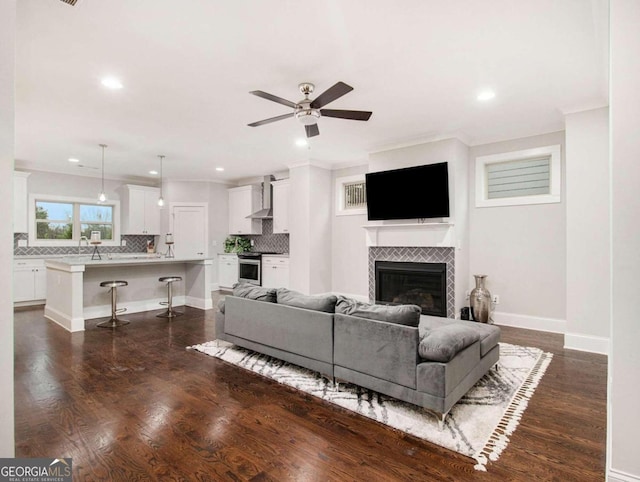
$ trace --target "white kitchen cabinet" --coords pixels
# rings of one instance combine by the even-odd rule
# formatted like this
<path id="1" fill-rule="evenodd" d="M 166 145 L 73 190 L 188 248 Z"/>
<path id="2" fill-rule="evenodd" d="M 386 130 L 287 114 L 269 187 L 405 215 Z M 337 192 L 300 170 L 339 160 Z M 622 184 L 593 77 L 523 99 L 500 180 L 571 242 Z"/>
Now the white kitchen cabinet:
<path id="1" fill-rule="evenodd" d="M 43 259 L 32 259 L 28 260 L 14 260 L 13 279 L 14 302 L 24 302 L 46 300 L 46 267 Z"/>
<path id="2" fill-rule="evenodd" d="M 125 185 L 120 189 L 121 201 L 121 222 L 122 226 L 121 233 L 128 235 L 156 235 L 160 234 L 160 208 L 157 203 L 160 196 L 160 190 L 157 188 L 144 186 L 130 185 Z"/>
<path id="3" fill-rule="evenodd" d="M 289 258 L 274 256 L 262 256 L 262 286 L 269 288 L 289 288 Z"/>
<path id="4" fill-rule="evenodd" d="M 273 190 L 273 233 L 289 233 L 289 195 L 290 191 L 288 178 L 283 180 L 275 181 L 272 182 Z"/>
<path id="5" fill-rule="evenodd" d="M 239 275 L 238 258 L 236 254 L 218 254 L 218 275 L 220 288 L 231 289 L 238 281 Z"/>
<path id="6" fill-rule="evenodd" d="M 13 193 L 13 233 L 28 233 L 28 194 L 27 179 L 30 174 L 29 172 L 14 171 L 13 180 L 13 184 L 14 188 Z"/>
<path id="7" fill-rule="evenodd" d="M 247 219 L 246 217 L 260 210 L 262 206 L 262 199 L 261 187 L 258 185 L 251 185 L 235 188 L 228 189 L 229 201 L 229 234 L 233 235 L 262 234 L 262 223 L 260 219 Z"/>

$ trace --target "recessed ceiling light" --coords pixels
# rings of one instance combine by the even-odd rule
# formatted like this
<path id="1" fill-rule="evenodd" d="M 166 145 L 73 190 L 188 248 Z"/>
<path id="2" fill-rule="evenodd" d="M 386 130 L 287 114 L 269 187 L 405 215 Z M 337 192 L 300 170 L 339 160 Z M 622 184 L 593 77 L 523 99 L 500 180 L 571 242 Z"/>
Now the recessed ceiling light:
<path id="1" fill-rule="evenodd" d="M 74 158 L 70 158 L 69 157 L 68 162 L 73 163 L 79 163 L 79 159 Z"/>
<path id="2" fill-rule="evenodd" d="M 124 88 L 120 80 L 114 77 L 108 77 L 103 79 L 102 80 L 101 82 L 103 86 L 104 86 L 111 89 L 120 89 Z"/>
<path id="3" fill-rule="evenodd" d="M 495 96 L 495 92 L 491 91 L 484 91 L 477 95 L 477 100 L 481 101 L 485 101 L 493 99 Z"/>
<path id="4" fill-rule="evenodd" d="M 300 138 L 295 141 L 296 146 L 300 147 L 304 147 L 308 146 L 308 144 L 307 140 L 303 138 Z"/>
<path id="5" fill-rule="evenodd" d="M 219 172 L 223 172 L 224 170 L 224 168 L 222 167 L 216 167 L 215 170 Z"/>
<path id="6" fill-rule="evenodd" d="M 157 175 L 158 173 L 159 172 L 155 170 L 151 170 L 150 169 L 149 174 L 153 175 Z"/>

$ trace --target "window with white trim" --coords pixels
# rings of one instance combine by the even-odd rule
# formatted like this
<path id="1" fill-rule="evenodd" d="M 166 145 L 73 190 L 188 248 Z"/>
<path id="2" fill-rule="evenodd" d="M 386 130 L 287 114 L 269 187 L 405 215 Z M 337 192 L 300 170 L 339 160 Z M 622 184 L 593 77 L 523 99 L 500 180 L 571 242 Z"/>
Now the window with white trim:
<path id="1" fill-rule="evenodd" d="M 366 214 L 366 189 L 365 174 L 343 177 L 336 179 L 336 215 L 347 215 Z"/>
<path id="2" fill-rule="evenodd" d="M 31 246 L 63 246 L 76 245 L 85 237 L 89 240 L 93 231 L 99 231 L 103 245 L 119 245 L 119 201 L 113 201 L 101 204 L 92 199 L 84 199 L 32 194 L 29 198 L 29 241 Z"/>
<path id="3" fill-rule="evenodd" d="M 484 207 L 551 203 L 561 202 L 561 156 L 560 145 L 549 146 L 493 155 L 483 156 L 476 158 L 476 207 Z"/>

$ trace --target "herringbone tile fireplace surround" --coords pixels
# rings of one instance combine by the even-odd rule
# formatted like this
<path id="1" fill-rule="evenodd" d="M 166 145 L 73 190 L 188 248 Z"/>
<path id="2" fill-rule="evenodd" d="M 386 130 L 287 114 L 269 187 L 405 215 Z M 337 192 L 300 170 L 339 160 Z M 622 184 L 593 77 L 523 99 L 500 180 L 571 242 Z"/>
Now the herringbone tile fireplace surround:
<path id="1" fill-rule="evenodd" d="M 455 319 L 455 252 L 453 247 L 370 247 L 368 259 L 369 283 L 369 300 L 375 300 L 375 261 L 382 261 L 409 262 L 422 263 L 446 263 L 446 277 L 447 317 Z"/>

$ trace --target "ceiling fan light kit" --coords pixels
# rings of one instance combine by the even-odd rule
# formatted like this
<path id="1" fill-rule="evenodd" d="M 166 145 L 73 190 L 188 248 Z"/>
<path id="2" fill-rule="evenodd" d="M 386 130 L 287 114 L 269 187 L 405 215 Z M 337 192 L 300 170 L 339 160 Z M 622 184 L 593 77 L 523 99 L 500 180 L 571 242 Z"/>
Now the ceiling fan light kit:
<path id="1" fill-rule="evenodd" d="M 319 135 L 319 129 L 317 123 L 321 116 L 330 117 L 352 120 L 367 121 L 373 112 L 365 111 L 322 109 L 324 106 L 350 92 L 353 88 L 343 82 L 338 82 L 324 92 L 314 100 L 309 99 L 309 95 L 313 93 L 315 85 L 311 83 L 302 83 L 298 86 L 300 91 L 305 97 L 297 103 L 292 102 L 274 95 L 261 91 L 253 91 L 249 93 L 257 96 L 289 107 L 295 110 L 291 113 L 282 115 L 247 124 L 252 127 L 256 127 L 295 116 L 298 121 L 305 126 L 305 130 L 307 138 Z"/>

